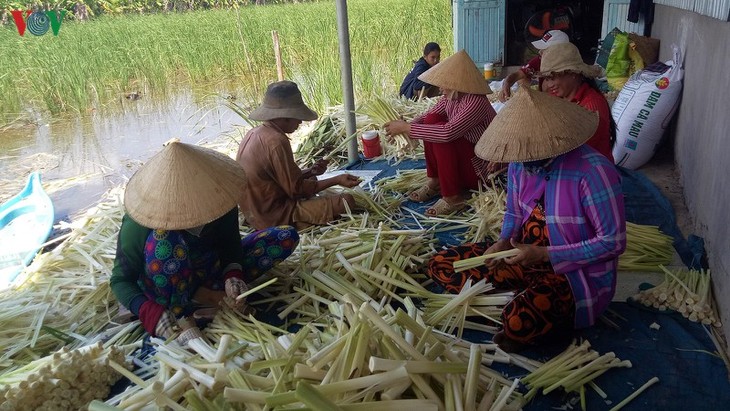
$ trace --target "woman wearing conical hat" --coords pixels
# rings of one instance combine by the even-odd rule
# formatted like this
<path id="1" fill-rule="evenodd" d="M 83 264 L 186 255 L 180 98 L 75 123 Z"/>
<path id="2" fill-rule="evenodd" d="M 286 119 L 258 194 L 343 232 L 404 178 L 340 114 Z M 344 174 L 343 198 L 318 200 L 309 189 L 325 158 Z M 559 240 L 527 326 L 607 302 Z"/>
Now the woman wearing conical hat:
<path id="1" fill-rule="evenodd" d="M 441 251 L 430 260 L 427 273 L 430 277 L 450 292 L 457 293 L 469 279 L 474 282 L 485 279 L 499 289 L 515 290 L 515 298 L 504 307 L 502 314 L 503 329 L 493 339 L 506 351 L 516 351 L 527 345 L 547 343 L 570 337 L 574 329 L 591 326 L 610 303 L 615 291 L 618 257 L 626 247 L 626 236 L 623 199 L 619 175 L 613 163 L 585 143 L 595 131 L 599 120 L 595 114 L 567 101 L 522 86 L 496 117 L 475 148 L 476 154 L 485 160 L 508 163 L 507 207 L 500 236 L 496 242 L 467 244 Z M 452 266 L 456 260 L 513 249 L 516 254 L 502 260 L 489 260 L 486 265 L 458 272 Z"/>
<path id="2" fill-rule="evenodd" d="M 464 207 L 469 190 L 477 189 L 480 177 L 486 182 L 488 163 L 474 156 L 474 147 L 496 114 L 486 95 L 492 92 L 474 63 L 465 51 L 461 50 L 420 75 L 419 79 L 440 88 L 443 96 L 433 108 L 423 115 L 414 119 L 411 123 L 401 120 L 391 121 L 384 126 L 388 135 L 406 134 L 411 138 L 424 141 L 428 184 L 408 194 L 411 200 L 424 203 L 441 193 L 441 198 L 426 211 L 427 215 L 443 215 L 452 213 Z"/>
<path id="3" fill-rule="evenodd" d="M 255 232 L 241 239 L 239 228 L 238 208 L 247 180 L 244 170 L 230 157 L 210 149 L 172 141 L 135 173 L 127 185 L 124 197 L 125 212 L 118 237 L 116 257 L 110 281 L 111 288 L 119 302 L 140 319 L 145 329 L 152 335 L 167 338 L 174 333 L 178 318 L 190 316 L 199 305 L 216 307 L 223 299 L 240 309 L 245 301 L 236 297 L 247 290 L 246 281 L 251 281 L 290 255 L 298 240 L 298 233 L 290 226 L 275 227 Z"/>
<path id="4" fill-rule="evenodd" d="M 568 100 L 598 114 L 599 118 L 598 127 L 587 143 L 613 162 L 612 148 L 616 135 L 615 127 L 606 98 L 598 89 L 594 79 L 601 74 L 601 67 L 597 65 L 589 65 L 584 63 L 577 47 L 571 43 L 562 43 L 551 46 L 543 51 L 539 75 L 542 80 L 542 90 L 554 96 Z"/>

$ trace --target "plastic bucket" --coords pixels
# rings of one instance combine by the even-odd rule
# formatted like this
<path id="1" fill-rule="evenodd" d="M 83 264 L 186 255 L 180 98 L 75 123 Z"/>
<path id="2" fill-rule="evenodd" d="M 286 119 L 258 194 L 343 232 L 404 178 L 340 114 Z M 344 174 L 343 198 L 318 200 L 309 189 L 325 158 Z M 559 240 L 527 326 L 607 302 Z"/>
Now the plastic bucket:
<path id="1" fill-rule="evenodd" d="M 382 150 L 380 142 L 379 135 L 377 131 L 366 131 L 361 134 L 361 139 L 363 147 L 363 153 L 364 157 L 368 159 L 380 156 L 382 154 Z"/>

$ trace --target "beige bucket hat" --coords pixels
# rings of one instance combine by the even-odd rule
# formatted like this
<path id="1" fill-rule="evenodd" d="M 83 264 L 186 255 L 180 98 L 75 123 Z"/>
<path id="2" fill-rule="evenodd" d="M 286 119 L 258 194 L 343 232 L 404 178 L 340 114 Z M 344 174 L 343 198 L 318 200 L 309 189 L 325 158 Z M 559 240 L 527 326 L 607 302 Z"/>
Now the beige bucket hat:
<path id="1" fill-rule="evenodd" d="M 582 73 L 585 77 L 594 78 L 600 76 L 602 72 L 602 68 L 597 65 L 589 65 L 584 63 L 577 47 L 571 43 L 561 43 L 550 46 L 543 51 L 541 60 L 539 76 L 543 77 L 566 71 Z"/>
<path id="2" fill-rule="evenodd" d="M 533 161 L 551 158 L 570 151 L 585 143 L 594 134 L 598 124 L 598 115 L 572 102 L 522 86 L 497 115 L 484 132 L 475 148 L 475 154 L 484 160 L 498 162 L 520 162 Z"/>
<path id="3" fill-rule="evenodd" d="M 304 103 L 300 92 L 296 83 L 289 81 L 280 81 L 270 84 L 267 88 L 262 104 L 250 113 L 249 118 L 253 120 L 262 121 L 270 120 L 278 118 L 292 118 L 307 121 L 316 120 L 318 117 L 317 113 L 312 110 Z"/>
<path id="4" fill-rule="evenodd" d="M 130 179 L 125 190 L 124 205 L 129 216 L 141 225 L 149 228 L 173 230 L 186 229 L 199 226 L 213 221 L 232 209 L 241 200 L 247 181 L 243 168 L 234 160 L 228 156 L 217 151 L 193 145 L 182 143 L 175 139 L 168 142 L 163 149 L 144 164 Z"/>
<path id="5" fill-rule="evenodd" d="M 437 64 L 418 76 L 418 79 L 443 89 L 455 90 L 464 93 L 485 95 L 493 93 L 485 80 L 483 73 L 479 71 L 475 64 L 467 52 L 462 49 L 458 52 Z"/>

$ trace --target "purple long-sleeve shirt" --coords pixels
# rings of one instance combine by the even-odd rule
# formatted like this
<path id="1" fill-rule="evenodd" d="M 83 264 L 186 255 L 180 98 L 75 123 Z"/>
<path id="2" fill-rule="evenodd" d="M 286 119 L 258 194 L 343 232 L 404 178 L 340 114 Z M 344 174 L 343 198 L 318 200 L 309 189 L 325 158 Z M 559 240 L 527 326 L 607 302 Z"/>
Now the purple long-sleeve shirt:
<path id="1" fill-rule="evenodd" d="M 534 173 L 528 172 L 522 163 L 510 163 L 508 171 L 508 187 L 507 208 L 500 238 L 506 239 L 519 239 L 522 226 L 535 206 L 535 201 L 544 194 L 544 205 L 550 245 L 548 251 L 550 261 L 556 273 L 567 275 L 576 303 L 575 327 L 580 328 L 590 326 L 607 307 L 615 292 L 618 258 L 626 246 L 626 235 L 624 205 L 620 178 L 615 166 L 602 155 L 586 144 L 574 150 L 557 157 L 548 166 Z"/>

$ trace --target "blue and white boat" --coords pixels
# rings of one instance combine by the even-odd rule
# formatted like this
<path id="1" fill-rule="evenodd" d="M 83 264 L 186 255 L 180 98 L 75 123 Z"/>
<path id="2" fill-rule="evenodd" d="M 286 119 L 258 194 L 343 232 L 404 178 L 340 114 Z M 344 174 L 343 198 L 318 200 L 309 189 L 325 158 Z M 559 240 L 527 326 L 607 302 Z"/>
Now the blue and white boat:
<path id="1" fill-rule="evenodd" d="M 5 288 L 11 284 L 21 272 L 33 259 L 50 235 L 54 221 L 54 210 L 52 201 L 42 187 L 39 172 L 33 172 L 29 177 L 27 184 L 18 194 L 8 200 L 0 206 L 0 289 Z"/>

